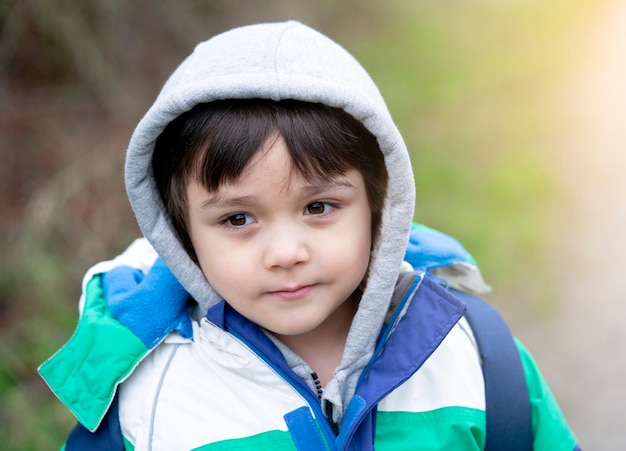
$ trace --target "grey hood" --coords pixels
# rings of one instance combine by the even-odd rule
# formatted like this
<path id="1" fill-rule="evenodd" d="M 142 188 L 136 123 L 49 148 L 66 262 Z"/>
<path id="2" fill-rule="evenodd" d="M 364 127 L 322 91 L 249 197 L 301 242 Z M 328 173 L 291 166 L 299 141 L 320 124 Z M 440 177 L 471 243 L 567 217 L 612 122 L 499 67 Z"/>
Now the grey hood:
<path id="1" fill-rule="evenodd" d="M 193 52 L 177 69 L 166 83 L 155 102 L 137 126 L 129 145 L 125 167 L 127 192 L 142 232 L 182 284 L 198 303 L 202 312 L 221 300 L 206 280 L 199 267 L 188 257 L 167 216 L 152 174 L 151 160 L 156 140 L 168 123 L 197 104 L 220 99 L 262 98 L 275 100 L 290 99 L 319 103 L 342 109 L 361 122 L 375 136 L 384 155 L 390 182 L 377 247 L 373 252 L 368 281 L 357 313 L 350 331 L 344 357 L 332 380 L 325 389 L 325 398 L 331 401 L 341 416 L 361 371 L 373 354 L 377 336 L 382 327 L 400 269 L 412 221 L 415 197 L 413 175 L 406 147 L 377 88 L 367 73 L 351 55 L 327 37 L 300 23 L 291 21 L 283 23 L 262 24 L 233 29 L 198 45 Z"/>

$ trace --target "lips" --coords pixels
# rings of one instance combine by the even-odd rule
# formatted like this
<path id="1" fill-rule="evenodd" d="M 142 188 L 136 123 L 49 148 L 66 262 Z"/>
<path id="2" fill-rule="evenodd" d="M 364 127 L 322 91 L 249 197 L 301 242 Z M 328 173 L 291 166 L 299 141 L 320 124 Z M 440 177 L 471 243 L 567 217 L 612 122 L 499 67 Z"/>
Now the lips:
<path id="1" fill-rule="evenodd" d="M 267 294 L 282 300 L 296 300 L 301 299 L 305 297 L 315 289 L 316 285 L 312 284 L 313 285 L 306 285 L 293 288 L 286 288 L 273 291 L 268 291 Z"/>

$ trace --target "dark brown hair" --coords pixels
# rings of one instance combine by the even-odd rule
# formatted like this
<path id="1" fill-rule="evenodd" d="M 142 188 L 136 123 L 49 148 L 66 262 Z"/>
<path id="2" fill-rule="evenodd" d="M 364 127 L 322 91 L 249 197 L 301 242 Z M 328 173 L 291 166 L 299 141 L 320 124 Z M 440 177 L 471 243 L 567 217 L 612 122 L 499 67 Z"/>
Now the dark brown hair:
<path id="1" fill-rule="evenodd" d="M 372 236 L 374 240 L 380 224 L 388 177 L 382 154 L 375 138 L 363 125 L 342 110 L 319 104 L 291 100 L 275 101 L 258 99 L 236 100 L 231 99 L 199 104 L 170 123 L 158 137 L 153 155 L 152 164 L 155 180 L 166 209 L 183 244 L 191 256 L 195 256 L 186 225 L 186 188 L 189 180 L 195 180 L 209 192 L 217 190 L 222 184 L 236 181 L 248 163 L 269 137 L 277 133 L 283 138 L 289 150 L 295 168 L 304 178 L 325 179 L 345 173 L 348 169 L 356 169 L 363 177 L 372 214 Z"/>

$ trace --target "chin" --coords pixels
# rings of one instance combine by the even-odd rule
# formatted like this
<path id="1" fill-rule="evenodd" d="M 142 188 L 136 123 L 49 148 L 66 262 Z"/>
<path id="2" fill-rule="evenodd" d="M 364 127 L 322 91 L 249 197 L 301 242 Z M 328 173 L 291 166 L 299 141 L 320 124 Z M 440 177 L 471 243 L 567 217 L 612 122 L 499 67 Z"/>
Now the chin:
<path id="1" fill-rule="evenodd" d="M 292 324 L 282 327 L 268 328 L 271 333 L 277 336 L 293 336 L 304 335 L 316 329 L 317 325 L 309 325 L 308 327 L 304 325 L 300 326 Z"/>

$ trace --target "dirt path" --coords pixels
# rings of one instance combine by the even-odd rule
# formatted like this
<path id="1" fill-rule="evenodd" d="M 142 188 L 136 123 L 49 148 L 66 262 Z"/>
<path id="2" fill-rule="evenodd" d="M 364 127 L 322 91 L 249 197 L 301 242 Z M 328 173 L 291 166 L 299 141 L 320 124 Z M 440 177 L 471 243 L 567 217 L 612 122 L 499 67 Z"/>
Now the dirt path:
<path id="1" fill-rule="evenodd" d="M 560 235 L 553 254 L 559 298 L 556 311 L 543 321 L 528 327 L 541 328 L 535 333 L 529 329 L 523 332 L 565 412 L 584 450 L 626 450 L 626 132 L 626 2 L 621 0 L 608 1 L 606 10 L 582 33 L 578 42 L 579 67 L 564 86 L 558 113 L 563 126 L 556 138 L 557 162 L 562 171 L 562 183 L 566 193 L 565 201 L 557 209 Z"/>

